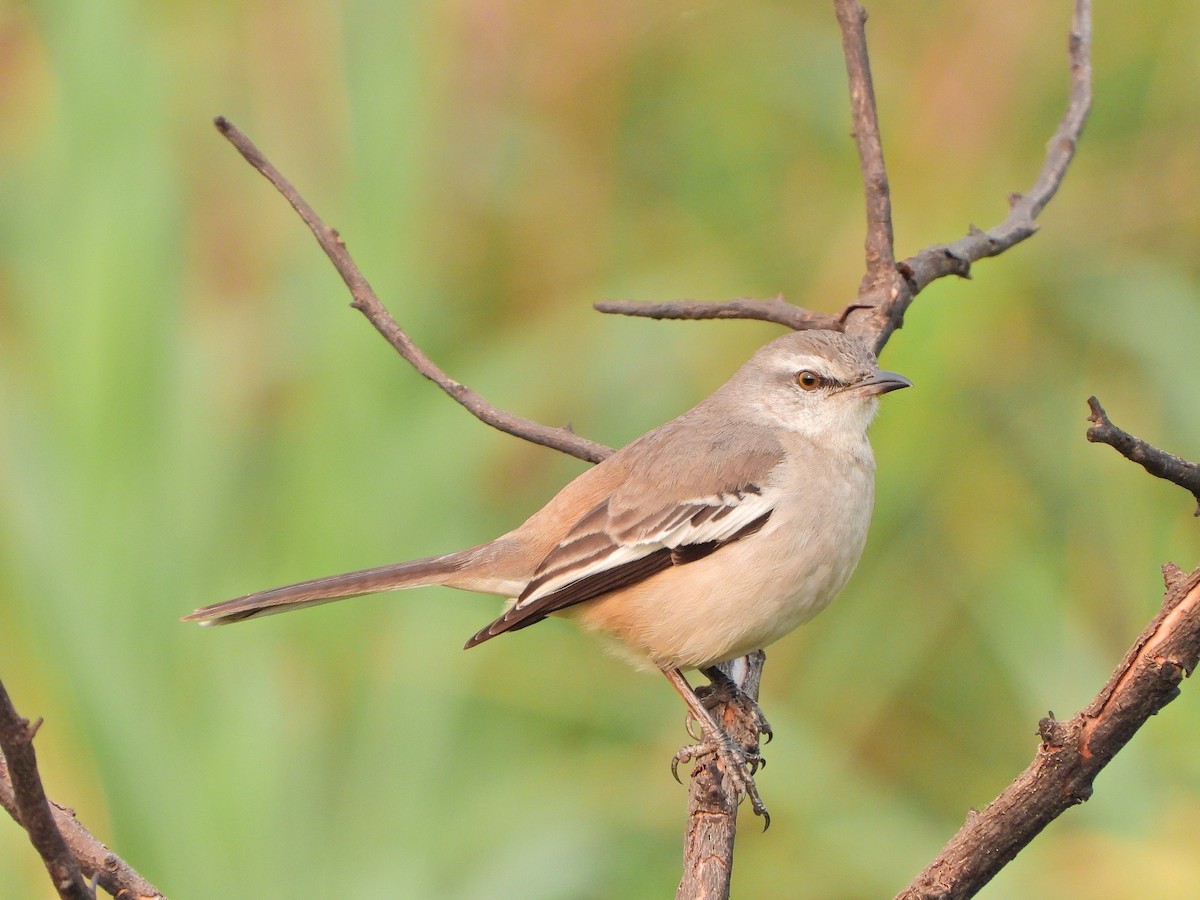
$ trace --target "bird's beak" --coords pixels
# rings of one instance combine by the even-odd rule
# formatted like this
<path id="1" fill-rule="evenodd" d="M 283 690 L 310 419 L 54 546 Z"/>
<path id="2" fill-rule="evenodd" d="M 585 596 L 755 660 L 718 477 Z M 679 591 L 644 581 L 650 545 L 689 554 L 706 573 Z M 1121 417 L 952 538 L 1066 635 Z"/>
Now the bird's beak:
<path id="1" fill-rule="evenodd" d="M 892 391 L 913 386 L 910 380 L 897 373 L 885 370 L 881 370 L 857 383 L 852 387 L 862 396 L 876 396 Z"/>

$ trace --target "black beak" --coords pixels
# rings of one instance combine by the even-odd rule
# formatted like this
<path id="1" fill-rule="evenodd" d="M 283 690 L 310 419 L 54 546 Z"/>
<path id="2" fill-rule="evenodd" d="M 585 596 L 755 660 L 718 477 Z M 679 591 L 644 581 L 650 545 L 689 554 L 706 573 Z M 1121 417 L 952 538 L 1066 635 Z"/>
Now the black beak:
<path id="1" fill-rule="evenodd" d="M 854 384 L 852 388 L 865 396 L 873 396 L 912 386 L 911 381 L 896 372 L 881 370 L 874 374 Z"/>

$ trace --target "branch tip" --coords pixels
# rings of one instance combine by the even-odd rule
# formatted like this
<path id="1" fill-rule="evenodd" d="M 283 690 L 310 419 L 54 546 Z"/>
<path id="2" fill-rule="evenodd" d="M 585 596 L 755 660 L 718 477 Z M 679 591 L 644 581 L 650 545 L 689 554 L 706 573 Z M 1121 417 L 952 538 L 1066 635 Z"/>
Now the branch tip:
<path id="1" fill-rule="evenodd" d="M 952 243 L 957 254 L 969 264 L 1002 253 L 1037 232 L 1036 219 L 1058 191 L 1064 179 L 1090 111 L 1092 96 L 1091 73 L 1091 25 L 1092 13 L 1090 0 L 1075 0 L 1072 20 L 1067 39 L 1070 76 L 1067 107 L 1053 135 L 1047 143 L 1044 161 L 1032 186 L 1025 192 L 1011 195 L 1009 213 L 1003 222 L 986 233 L 972 225 L 965 236 Z M 940 248 L 934 245 L 922 250 L 906 261 L 914 273 L 910 290 L 913 297 L 933 281 L 951 274 L 962 275 L 955 262 L 939 252 Z M 899 299 L 887 313 L 886 322 L 890 324 L 902 319 L 910 299 L 906 302 Z"/>
<path id="2" fill-rule="evenodd" d="M 1092 396 L 1087 400 L 1090 412 L 1088 421 L 1092 423 L 1085 433 L 1088 442 L 1108 444 L 1127 459 L 1140 465 L 1153 476 L 1169 481 L 1189 491 L 1197 501 L 1197 507 L 1192 516 L 1200 517 L 1200 464 L 1184 459 L 1162 450 L 1125 431 L 1113 423 L 1096 397 Z"/>
<path id="3" fill-rule="evenodd" d="M 781 294 L 765 300 L 745 297 L 716 302 L 681 299 L 658 303 L 623 299 L 602 300 L 594 303 L 593 308 L 599 313 L 674 320 L 748 319 L 773 322 L 795 330 L 816 329 L 842 330 L 838 315 L 810 311 L 787 302 Z"/>
<path id="4" fill-rule="evenodd" d="M 326 225 L 300 193 L 244 133 L 235 128 L 224 116 L 218 116 L 213 123 L 254 169 L 264 176 L 288 202 L 308 228 L 352 295 L 351 306 L 360 311 L 393 348 L 424 377 L 431 381 L 482 422 L 521 439 L 548 447 L 589 462 L 598 462 L 610 455 L 611 449 L 599 443 L 519 417 L 491 405 L 482 396 L 453 380 L 417 346 L 386 309 L 355 262 L 338 232 Z"/>

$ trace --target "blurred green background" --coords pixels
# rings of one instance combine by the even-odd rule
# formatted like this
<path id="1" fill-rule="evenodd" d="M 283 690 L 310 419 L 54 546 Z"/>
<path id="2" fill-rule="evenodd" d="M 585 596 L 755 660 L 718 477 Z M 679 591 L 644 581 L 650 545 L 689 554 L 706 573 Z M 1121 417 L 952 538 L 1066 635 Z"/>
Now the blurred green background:
<path id="1" fill-rule="evenodd" d="M 778 329 L 758 323 L 665 323 L 598 316 L 592 301 L 785 295 L 803 306 L 834 311 L 853 296 L 861 270 L 862 212 L 838 34 L 828 4 L 793 2 L 52 2 L 0 4 L 0 674 L 23 714 L 47 718 L 37 743 L 48 791 L 172 897 L 662 898 L 677 881 L 686 793 L 669 778 L 668 758 L 685 740 L 682 706 L 663 680 L 636 673 L 557 620 L 463 654 L 461 642 L 500 608 L 494 599 L 435 589 L 358 601 L 210 632 L 177 622 L 192 607 L 270 585 L 457 548 L 509 529 L 583 465 L 486 429 L 407 368 L 348 304 L 345 289 L 297 218 L 210 126 L 217 113 L 245 128 L 336 228 L 400 323 L 450 373 L 510 410 L 617 445 L 692 405 Z M 1077 160 L 1035 239 L 921 296 L 883 358 L 918 386 L 888 399 L 874 432 L 880 487 L 873 536 L 859 572 L 833 609 L 771 651 L 762 701 L 777 731 L 760 784 L 775 823 L 765 836 L 746 815 L 733 882 L 736 897 L 889 897 L 1032 758 L 1038 717 L 1085 706 L 1159 604 L 1161 562 L 1200 563 L 1190 497 L 1084 439 L 1087 395 L 1097 393 L 1119 424 L 1185 456 L 1200 457 L 1195 341 L 1200 331 L 1200 4 L 1101 4 L 1096 23 L 1096 105 Z M 1031 184 L 1065 99 L 1068 0 L 875 1 L 869 28 L 902 256 L 1004 217 L 1006 194 Z M 1192 684 L 1100 777 L 1095 798 L 1055 824 L 984 892 L 994 898 L 1200 895 L 1200 864 L 1192 829 L 1200 791 L 1200 696 Z M 0 821 L 0 895 L 49 898 L 49 882 L 22 832 Z"/>

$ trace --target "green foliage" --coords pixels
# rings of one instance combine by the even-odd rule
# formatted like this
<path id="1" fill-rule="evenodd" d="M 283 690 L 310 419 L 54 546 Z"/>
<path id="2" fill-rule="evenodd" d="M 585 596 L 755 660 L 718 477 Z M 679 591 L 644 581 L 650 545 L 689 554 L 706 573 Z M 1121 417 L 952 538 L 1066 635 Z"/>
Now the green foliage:
<path id="1" fill-rule="evenodd" d="M 22 712 L 47 718 L 37 742 L 49 791 L 173 897 L 668 897 L 676 882 L 685 794 L 668 776 L 684 713 L 663 681 L 635 673 L 560 621 L 463 653 L 460 643 L 498 609 L 495 601 L 440 590 L 371 599 L 209 632 L 177 622 L 195 606 L 268 585 L 465 546 L 512 526 L 582 467 L 486 430 L 404 366 L 347 305 L 342 285 L 296 218 L 208 125 L 221 112 L 252 135 L 344 237 L 383 299 L 433 358 L 502 407 L 617 445 L 691 405 L 775 331 L 756 323 L 675 324 L 601 318 L 587 309 L 595 299 L 771 296 L 830 311 L 852 298 L 861 269 L 862 210 L 834 18 L 821 4 L 261 3 L 40 3 L 0 7 L 0 673 Z M 1195 388 L 1200 112 L 1195 74 L 1200 6 L 1161 1 L 1099 8 L 1096 24 L 1097 103 L 1076 164 L 1033 241 L 921 296 L 884 359 L 918 385 L 889 401 L 874 433 L 880 472 L 876 524 L 863 566 L 837 605 L 770 653 L 763 703 L 777 729 L 761 784 L 775 827 L 740 836 L 736 896 L 880 897 L 903 886 L 958 826 L 969 807 L 989 801 L 1032 756 L 1038 717 L 1072 714 L 1090 699 L 1157 605 L 1159 563 L 1198 564 L 1189 497 L 1084 440 L 1087 395 L 1098 393 L 1116 422 L 1183 456 L 1200 457 L 1200 405 Z M 1005 193 L 1030 184 L 1063 101 L 1068 2 L 877 3 L 870 24 L 901 255 L 1002 219 Z M 1103 775 L 1093 801 L 1060 820 L 988 890 L 991 897 L 1191 895 L 1200 890 L 1200 867 L 1187 829 L 1200 796 L 1200 700 L 1190 686 Z M 0 823 L 0 895 L 50 896 L 44 873 L 17 827 Z"/>

